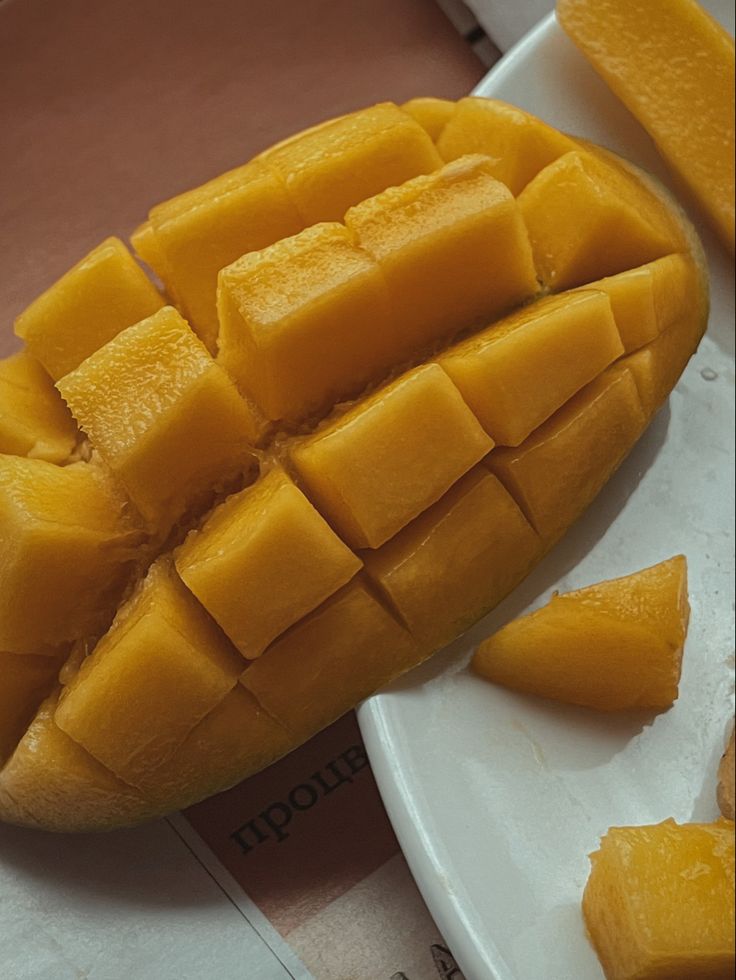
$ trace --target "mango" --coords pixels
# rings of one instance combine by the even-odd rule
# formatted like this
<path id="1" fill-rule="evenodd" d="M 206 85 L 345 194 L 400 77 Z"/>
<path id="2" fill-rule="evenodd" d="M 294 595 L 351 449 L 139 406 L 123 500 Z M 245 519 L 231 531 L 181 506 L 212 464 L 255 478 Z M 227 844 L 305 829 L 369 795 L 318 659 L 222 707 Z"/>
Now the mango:
<path id="1" fill-rule="evenodd" d="M 324 519 L 281 469 L 275 468 L 258 482 L 230 498 L 216 509 L 200 531 L 192 534 L 178 551 L 175 564 L 183 580 L 245 657 L 256 658 L 273 639 L 342 586 L 361 568 L 361 562 L 337 536 Z"/>
<path id="2" fill-rule="evenodd" d="M 115 474 L 150 528 L 164 535 L 181 516 L 214 485 L 223 484 L 252 465 L 251 439 L 255 431 L 252 416 L 223 370 L 217 365 L 177 311 L 169 306 L 121 333 L 57 384 L 78 423 Z"/>
<path id="3" fill-rule="evenodd" d="M 439 361 L 453 380 L 483 426 L 498 445 L 518 446 L 537 428 L 578 391 L 591 381 L 624 352 L 608 298 L 601 292 L 587 291 L 544 299 L 515 313 L 450 349 Z"/>
<path id="4" fill-rule="evenodd" d="M 443 160 L 450 161 L 467 154 L 482 154 L 491 159 L 491 170 L 494 177 L 504 183 L 514 196 L 518 196 L 527 184 L 542 170 L 561 156 L 578 148 L 574 140 L 521 109 L 500 101 L 471 96 L 458 101 L 437 140 L 437 148 Z"/>
<path id="5" fill-rule="evenodd" d="M 453 101 L 445 99 L 428 97 L 419 97 L 408 101 L 401 106 L 402 110 L 414 118 L 428 134 L 432 140 L 436 144 L 441 133 L 454 111 L 456 105 Z"/>
<path id="6" fill-rule="evenodd" d="M 83 463 L 60 467 L 45 461 L 0 455 L 0 536 L 3 542 L 0 571 L 0 649 L 19 654 L 44 652 L 105 626 L 108 606 L 118 601 L 141 542 L 141 533 L 124 495 L 102 467 Z"/>
<path id="7" fill-rule="evenodd" d="M 712 824 L 680 824 L 668 820 L 652 826 L 610 828 L 601 840 L 600 848 L 590 856 L 592 868 L 583 899 L 583 911 L 589 935 L 599 957 L 607 980 L 728 980 L 734 976 L 734 823 L 722 820 Z"/>
<path id="8" fill-rule="evenodd" d="M 0 361 L 0 453 L 26 456 L 54 463 L 67 462 L 77 444 L 78 431 L 73 419 L 49 376 L 36 359 L 26 352 L 20 352 Z"/>
<path id="9" fill-rule="evenodd" d="M 472 660 L 473 669 L 488 680 L 519 691 L 606 711 L 640 708 L 666 709 L 676 700 L 689 615 L 686 560 L 682 555 L 642 571 L 553 597 L 547 605 L 506 625 L 480 645 Z"/>
<path id="10" fill-rule="evenodd" d="M 152 314 L 164 305 L 164 300 L 120 240 L 112 236 L 102 242 L 31 304 L 15 321 L 15 332 L 25 343 L 29 351 L 43 366 L 53 379 L 57 380 L 76 368 L 88 357 L 125 328 Z"/>
<path id="11" fill-rule="evenodd" d="M 146 772 L 165 762 L 204 716 L 219 704 L 236 685 L 243 662 L 179 579 L 169 562 L 155 562 L 136 591 L 121 608 L 111 629 L 100 641 L 63 692 L 54 715 L 55 724 L 118 777 L 134 787 Z M 139 682 L 142 675 L 147 679 L 142 688 Z"/>
<path id="12" fill-rule="evenodd" d="M 429 364 L 410 372 L 366 399 L 303 441 L 297 442 L 291 452 L 291 462 L 305 491 L 351 548 L 377 548 L 438 499 L 494 446 L 446 373 L 439 366 Z"/>
<path id="13" fill-rule="evenodd" d="M 735 744 L 735 733 L 733 727 L 727 748 L 721 759 L 718 770 L 717 802 L 723 816 L 733 821 L 736 815 L 735 796 L 736 798 L 735 785 L 736 774 L 734 770 L 736 753 Z"/>
<path id="14" fill-rule="evenodd" d="M 4 762 L 12 753 L 40 704 L 54 687 L 61 665 L 59 657 L 49 656 L 19 655 L 8 653 L 0 653 L 0 763 Z"/>
<path id="15" fill-rule="evenodd" d="M 696 199 L 729 249 L 734 250 L 734 39 L 694 0 L 650 0 L 645 4 L 632 0 L 557 0 L 557 17 L 562 27 L 610 87 L 650 134 L 669 167 Z"/>

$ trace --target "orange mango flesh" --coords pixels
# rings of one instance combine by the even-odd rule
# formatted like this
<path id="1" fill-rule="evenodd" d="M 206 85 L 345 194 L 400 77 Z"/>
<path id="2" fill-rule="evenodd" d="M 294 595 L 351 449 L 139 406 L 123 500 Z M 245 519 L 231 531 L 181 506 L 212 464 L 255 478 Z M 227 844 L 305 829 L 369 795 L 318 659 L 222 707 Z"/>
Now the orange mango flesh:
<path id="1" fill-rule="evenodd" d="M 15 332 L 55 381 L 64 376 L 123 329 L 152 314 L 165 304 L 163 299 L 121 241 L 113 237 L 105 240 L 30 305 L 16 320 Z"/>
<path id="2" fill-rule="evenodd" d="M 351 548 L 377 548 L 443 495 L 452 485 L 494 446 L 446 373 L 439 366 L 429 364 L 414 370 L 361 402 L 344 415 L 293 447 L 290 460 L 305 490 Z"/>
<path id="3" fill-rule="evenodd" d="M 583 899 L 583 911 L 589 935 L 599 957 L 607 980 L 730 980 L 734 973 L 734 824 L 724 820 L 711 824 L 682 824 L 668 820 L 653 826 L 611 828 L 602 839 L 599 850 L 590 855 L 592 868 Z"/>
<path id="4" fill-rule="evenodd" d="M 471 662 L 475 671 L 489 680 L 518 691 L 606 711 L 636 708 L 668 709 L 677 697 L 682 657 L 689 616 L 686 560 L 682 555 L 642 571 L 562 595 L 555 594 L 547 605 L 506 625 L 480 645 Z"/>
<path id="5" fill-rule="evenodd" d="M 557 20 L 602 77 L 653 138 L 668 165 L 692 193 L 732 252 L 734 245 L 734 39 L 694 0 L 649 0 L 645 5 L 633 0 L 557 0 Z"/>
<path id="6" fill-rule="evenodd" d="M 0 774 L 0 815 L 23 822 L 78 829 L 128 823 L 190 803 L 265 765 L 467 627 L 511 590 L 593 497 L 642 431 L 656 399 L 673 384 L 704 329 L 708 298 L 696 242 L 683 219 L 648 182 L 607 153 L 586 145 L 584 154 L 599 188 L 587 208 L 615 222 L 612 199 L 663 242 L 674 288 L 651 289 L 660 335 L 604 370 L 602 365 L 619 354 L 606 287 L 558 301 L 595 307 L 589 339 L 571 318 L 566 339 L 578 362 L 571 368 L 561 357 L 533 382 L 534 345 L 511 347 L 506 369 L 515 377 L 518 447 L 491 446 L 480 415 L 439 364 L 450 340 L 468 338 L 489 320 L 537 297 L 539 286 L 522 210 L 495 177 L 491 159 L 464 158 L 420 176 L 353 207 L 345 222 L 312 227 L 223 269 L 221 295 L 221 364 L 216 364 L 178 313 L 167 308 L 122 331 L 58 383 L 95 450 L 114 471 L 129 499 L 107 497 L 107 523 L 141 511 L 145 522 L 97 549 L 107 562 L 92 575 L 63 536 L 43 525 L 38 559 L 33 559 L 17 514 L 4 526 L 21 544 L 17 609 L 0 608 L 0 624 L 15 642 L 23 623 L 26 648 L 0 634 L 0 650 L 43 657 L 65 640 L 75 643 L 60 676 L 63 698 L 46 704 Z M 162 206 L 159 227 L 171 222 L 169 250 L 153 219 L 136 234 L 142 250 L 166 282 L 171 255 L 201 256 L 203 277 L 197 289 L 213 294 L 216 258 L 238 242 L 237 220 L 226 204 L 262 177 L 264 211 L 276 185 L 286 192 L 285 160 L 293 160 L 297 178 L 286 199 L 294 210 L 325 195 L 331 160 L 346 183 L 357 159 L 330 122 L 285 142 L 256 161 Z M 395 107 L 402 123 L 384 127 L 385 111 L 364 118 L 361 159 L 384 160 L 388 145 L 413 170 L 432 143 L 423 128 Z M 56 506 L 44 500 L 45 477 L 36 506 L 58 509 L 68 539 L 86 538 L 86 496 Z M 314 489 L 299 468 L 299 449 L 316 445 L 324 463 L 331 490 Z M 59 573 L 60 607 L 39 608 L 38 571 Z M 566 240 L 549 236 L 550 265 L 568 263 Z M 516 121 L 500 110 L 495 119 L 514 147 Z M 301 352 L 286 381 L 279 365 L 290 365 L 286 334 Z M 594 256 L 598 278 L 629 270 L 608 268 L 605 254 Z M 123 588 L 129 596 L 110 631 L 92 648 L 115 613 Z M 49 764 L 70 770 L 48 774 L 35 742 L 47 747 Z M 78 470 L 43 464 L 56 472 L 54 488 Z M 234 378 L 223 371 L 229 342 L 235 354 Z M 598 371 L 598 376 L 563 405 L 556 403 Z M 97 615 L 80 617 L 78 590 Z M 208 627 L 194 646 L 192 620 Z M 0 580 L 10 575 L 7 556 L 0 556 Z M 533 177 L 528 191 L 564 156 Z M 327 436 L 343 449 L 329 458 Z M 30 478 L 15 498 L 32 497 Z M 238 303 L 253 321 L 245 331 Z M 84 571 L 94 585 L 75 586 Z"/>
<path id="7" fill-rule="evenodd" d="M 456 104 L 450 100 L 428 97 L 419 97 L 404 103 L 401 107 L 403 111 L 407 113 L 418 122 L 436 144 L 445 126 L 455 111 Z"/>
<path id="8" fill-rule="evenodd" d="M 0 668 L 3 678 L 0 690 L 0 762 L 4 762 L 12 753 L 43 699 L 50 693 L 55 684 L 62 662 L 58 657 L 0 653 Z"/>
<path id="9" fill-rule="evenodd" d="M 73 419 L 49 376 L 37 360 L 24 350 L 0 361 L 0 453 L 26 456 L 61 464 L 69 459 L 77 443 L 78 431 Z"/>

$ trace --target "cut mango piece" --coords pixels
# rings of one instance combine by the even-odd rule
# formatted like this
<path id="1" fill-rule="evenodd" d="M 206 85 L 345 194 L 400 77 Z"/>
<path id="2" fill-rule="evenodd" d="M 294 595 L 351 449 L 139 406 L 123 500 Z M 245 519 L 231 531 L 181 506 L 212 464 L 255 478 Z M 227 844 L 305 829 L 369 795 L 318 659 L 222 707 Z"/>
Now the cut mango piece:
<path id="1" fill-rule="evenodd" d="M 170 278 L 167 268 L 165 259 L 157 240 L 156 233 L 151 220 L 147 219 L 136 228 L 130 235 L 130 241 L 137 255 L 159 278 L 163 282 Z"/>
<path id="2" fill-rule="evenodd" d="M 537 269 L 545 283 L 553 290 L 570 288 L 638 266 L 676 250 L 679 243 L 672 240 L 659 218 L 659 208 L 650 202 L 646 193 L 637 193 L 632 183 L 592 153 L 580 151 L 566 154 L 540 172 L 518 198 L 531 240 Z"/>
<path id="3" fill-rule="evenodd" d="M 520 109 L 502 102 L 478 97 L 467 97 L 459 101 L 437 141 L 440 155 L 446 162 L 468 154 L 483 154 L 491 159 L 492 175 L 505 184 L 515 197 L 544 168 L 564 154 L 579 148 L 576 141 Z"/>
<path id="4" fill-rule="evenodd" d="M 342 224 L 320 224 L 260 252 L 245 256 L 221 272 L 218 300 L 221 324 L 219 361 L 271 420 L 299 420 L 345 396 L 358 393 L 376 374 L 380 375 L 393 361 L 396 327 L 379 269 L 366 253 L 357 247 Z"/>
<path id="5" fill-rule="evenodd" d="M 276 636 L 346 583 L 361 568 L 361 562 L 342 542 L 302 493 L 280 469 L 275 468 L 254 485 L 233 496 L 215 510 L 200 532 L 190 536 L 177 554 L 176 565 L 182 578 L 245 657 L 257 657 Z"/>
<path id="6" fill-rule="evenodd" d="M 582 390 L 517 448 L 497 448 L 487 457 L 488 464 L 519 503 L 530 522 L 546 542 L 553 542 L 571 525 L 594 498 L 642 433 L 646 420 L 634 379 L 628 370 L 614 366 Z"/>
<path id="7" fill-rule="evenodd" d="M 348 211 L 344 221 L 362 247 L 377 260 L 389 289 L 394 309 L 406 344 L 406 354 L 418 351 L 465 328 L 485 322 L 534 295 L 538 288 L 528 237 L 518 207 L 508 189 L 493 178 L 491 165 L 486 157 L 468 156 L 444 166 L 441 170 L 386 191 Z"/>
<path id="8" fill-rule="evenodd" d="M 24 351 L 0 361 L 0 453 L 26 456 L 58 463 L 66 462 L 76 446 L 78 431 L 73 419 L 63 402 L 50 377 L 37 360 Z"/>
<path id="9" fill-rule="evenodd" d="M 62 832 L 78 830 L 82 826 L 90 830 L 104 830 L 111 821 L 117 825 L 128 825 L 139 822 L 153 815 L 153 809 L 141 794 L 114 776 L 57 727 L 54 721 L 56 696 L 44 702 L 14 753 L 0 774 L 0 801 L 5 819 L 24 825 Z"/>
<path id="10" fill-rule="evenodd" d="M 32 654 L 93 632 L 104 623 L 125 584 L 141 537 L 124 497 L 101 467 L 80 462 L 62 468 L 41 460 L 30 460 L 14 456 L 0 456 L 0 538 L 4 542 L 0 567 L 0 613 L 0 650 Z"/>
<path id="11" fill-rule="evenodd" d="M 500 445 L 517 446 L 570 398 L 624 352 L 608 298 L 601 292 L 581 292 L 546 299 L 527 307 L 452 348 L 440 361 L 488 433 Z"/>
<path id="12" fill-rule="evenodd" d="M 301 740 L 329 724 L 378 688 L 419 662 L 421 654 L 407 632 L 381 604 L 361 580 L 356 579 L 285 634 L 243 673 L 241 682 L 267 711 Z"/>
<path id="13" fill-rule="evenodd" d="M 146 774 L 169 759 L 201 719 L 219 704 L 234 687 L 242 668 L 242 660 L 178 578 L 169 563 L 160 561 L 153 565 L 133 596 L 122 606 L 114 623 L 65 688 L 54 717 L 58 726 L 117 776 L 134 787 Z"/>
<path id="14" fill-rule="evenodd" d="M 15 321 L 15 331 L 55 381 L 77 367 L 90 355 L 125 328 L 152 314 L 164 305 L 164 300 L 120 240 L 111 236 L 94 249 L 29 306 Z"/>
<path id="15" fill-rule="evenodd" d="M 734 251 L 734 39 L 694 0 L 650 0 L 643 5 L 637 0 L 558 0 L 557 11 L 560 24 L 619 98 L 652 136 L 666 162 L 699 202 L 723 240 Z"/>
<path id="16" fill-rule="evenodd" d="M 413 118 L 393 104 L 386 102 L 337 119 L 285 142 L 261 154 L 258 159 L 277 173 L 295 204 L 305 227 L 320 222 L 341 221 L 348 208 L 388 187 L 401 184 L 413 177 L 434 171 L 442 162 L 429 136 Z"/>
<path id="17" fill-rule="evenodd" d="M 41 702 L 50 693 L 59 673 L 61 662 L 58 657 L 50 657 L 0 653 L 0 765 L 4 762 L 12 752 L 23 734 Z"/>
<path id="18" fill-rule="evenodd" d="M 430 97 L 420 97 L 407 101 L 401 106 L 402 110 L 414 118 L 428 134 L 435 144 L 454 111 L 456 103 L 450 100 Z"/>
<path id="19" fill-rule="evenodd" d="M 735 772 L 736 754 L 734 729 L 732 728 L 730 739 L 726 751 L 722 757 L 718 770 L 717 798 L 719 807 L 724 817 L 733 821 L 736 815 L 736 809 L 735 800 L 736 796 L 735 787 L 736 774 Z"/>
<path id="20" fill-rule="evenodd" d="M 356 407 L 293 448 L 290 458 L 308 495 L 351 547 L 378 547 L 436 500 L 494 446 L 447 375 L 436 365 L 427 365 L 407 374 L 369 398 L 359 402 Z"/>
<path id="21" fill-rule="evenodd" d="M 592 868 L 583 899 L 583 911 L 588 931 L 608 980 L 730 980 L 734 975 L 734 830 L 732 822 L 680 825 L 669 819 L 656 826 L 612 827 L 602 839 L 599 850 L 590 855 Z"/>
<path id="22" fill-rule="evenodd" d="M 496 478 L 480 466 L 466 475 L 436 504 L 378 550 L 363 553 L 366 570 L 400 614 L 414 636 L 429 647 L 437 648 L 456 636 L 501 600 L 525 575 L 541 553 L 540 541 L 511 497 Z"/>
<path id="23" fill-rule="evenodd" d="M 57 384 L 78 422 L 111 469 L 116 474 L 150 527 L 165 533 L 197 499 L 252 465 L 250 443 L 256 433 L 252 416 L 224 371 L 217 365 L 177 311 L 169 306 L 125 331 Z"/>
<path id="24" fill-rule="evenodd" d="M 642 571 L 562 595 L 555 594 L 545 607 L 511 622 L 481 644 L 472 661 L 473 669 L 487 679 L 515 690 L 606 711 L 636 708 L 666 709 L 677 699 L 682 657 L 689 617 L 686 559 L 681 555 Z"/>

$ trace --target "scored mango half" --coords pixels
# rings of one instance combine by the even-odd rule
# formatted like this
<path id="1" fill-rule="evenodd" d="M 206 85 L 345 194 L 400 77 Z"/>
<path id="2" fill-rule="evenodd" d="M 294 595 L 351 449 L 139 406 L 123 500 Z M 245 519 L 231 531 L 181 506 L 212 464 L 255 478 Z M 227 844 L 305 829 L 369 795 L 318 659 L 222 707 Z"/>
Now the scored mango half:
<path id="1" fill-rule="evenodd" d="M 122 243 L 108 239 L 19 317 L 17 330 L 28 342 L 23 369 L 39 393 L 0 448 L 0 581 L 1 818 L 55 830 L 108 829 L 178 809 L 232 785 L 275 760 L 462 632 L 510 592 L 585 509 L 638 439 L 696 348 L 707 322 L 708 286 L 699 241 L 677 207 L 650 179 L 623 161 L 503 103 L 471 98 L 379 105 L 311 128 L 202 186 L 155 207 L 133 237 L 135 248 L 165 286 L 163 299 Z M 13 364 L 4 373 L 7 391 L 19 372 Z"/>

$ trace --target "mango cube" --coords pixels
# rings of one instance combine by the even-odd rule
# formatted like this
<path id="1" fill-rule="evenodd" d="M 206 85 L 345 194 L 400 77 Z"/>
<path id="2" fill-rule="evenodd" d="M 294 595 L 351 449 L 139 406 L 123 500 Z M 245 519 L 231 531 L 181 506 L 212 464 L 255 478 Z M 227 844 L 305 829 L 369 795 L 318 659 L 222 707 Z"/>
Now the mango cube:
<path id="1" fill-rule="evenodd" d="M 376 260 L 387 284 L 405 343 L 404 353 L 425 349 L 467 327 L 483 323 L 534 295 L 538 287 L 528 236 L 518 206 L 506 187 L 494 179 L 488 158 L 472 155 L 445 165 L 441 170 L 389 189 L 349 210 L 344 221 L 361 246 Z"/>
<path id="2" fill-rule="evenodd" d="M 0 361 L 0 453 L 26 456 L 60 464 L 68 459 L 76 446 L 78 431 L 73 419 L 49 376 L 37 360 L 26 352 L 21 352 Z"/>
<path id="3" fill-rule="evenodd" d="M 181 582 L 168 561 L 156 562 L 132 596 L 121 608 L 111 629 L 106 633 L 63 692 L 54 717 L 57 726 L 117 776 L 134 787 L 151 770 L 167 761 L 201 719 L 220 703 L 235 685 L 242 668 L 241 658 Z"/>
<path id="4" fill-rule="evenodd" d="M 108 604 L 115 602 L 125 584 L 141 537 L 123 494 L 101 467 L 83 462 L 62 467 L 43 461 L 0 455 L 0 539 L 4 542 L 0 565 L 0 595 L 13 598 L 0 604 L 0 650 L 32 654 L 94 632 L 106 620 Z"/>
<path id="5" fill-rule="evenodd" d="M 152 314 L 164 305 L 164 300 L 120 240 L 112 236 L 100 244 L 33 302 L 15 321 L 15 331 L 53 379 L 57 380 L 76 368 L 90 355 L 125 328 Z"/>
<path id="6" fill-rule="evenodd" d="M 583 899 L 583 911 L 588 932 L 608 980 L 729 980 L 734 976 L 735 960 L 734 935 L 734 824 L 723 819 L 712 824 L 682 824 L 667 820 L 655 826 L 613 827 L 602 838 L 599 850 L 590 855 L 592 868 Z"/>
<path id="7" fill-rule="evenodd" d="M 306 492 L 350 547 L 378 547 L 441 496 L 494 446 L 447 375 L 438 365 L 427 365 L 412 371 L 368 398 L 306 440 L 297 443 L 291 453 L 291 460 Z"/>
<path id="8" fill-rule="evenodd" d="M 514 196 L 518 196 L 527 184 L 544 168 L 563 155 L 578 148 L 576 141 L 520 109 L 500 101 L 477 97 L 468 97 L 458 101 L 451 115 L 437 140 L 438 151 L 443 160 L 451 161 L 467 154 L 482 154 L 490 158 L 493 176 L 505 184 Z"/>
<path id="9" fill-rule="evenodd" d="M 176 565 L 183 580 L 245 657 L 257 657 L 274 638 L 346 583 L 361 568 L 361 562 L 335 534 L 313 506 L 281 469 L 274 468 L 256 483 L 231 497 L 214 511 L 200 532 L 192 534 L 178 551 Z"/>
<path id="10" fill-rule="evenodd" d="M 277 174 L 294 202 L 305 226 L 328 221 L 341 221 L 348 208 L 388 187 L 400 184 L 420 174 L 429 173 L 441 165 L 441 160 L 428 134 L 412 117 L 388 101 L 321 125 L 264 152 L 258 159 Z"/>
<path id="11" fill-rule="evenodd" d="M 339 592 L 277 640 L 262 657 L 252 663 L 242 675 L 241 682 L 268 712 L 296 736 L 305 738 L 329 724 L 345 712 L 345 704 L 355 704 L 418 662 L 421 654 L 410 636 L 359 577 Z"/>
<path id="12" fill-rule="evenodd" d="M 412 634 L 430 649 L 439 648 L 464 630 L 500 601 L 522 579 L 541 553 L 541 545 L 538 537 L 501 483 L 480 465 L 470 471 L 447 492 L 444 497 L 378 550 L 363 553 L 367 573 L 387 597 L 406 623 Z"/>
<path id="13" fill-rule="evenodd" d="M 431 97 L 417 97 L 403 104 L 400 108 L 417 121 L 428 134 L 435 145 L 445 126 L 453 114 L 456 103 L 451 100 Z"/>
<path id="14" fill-rule="evenodd" d="M 516 448 L 497 447 L 487 458 L 487 464 L 518 501 L 526 516 L 545 542 L 552 543 L 571 525 L 594 498 L 637 440 L 646 425 L 646 419 L 633 376 L 627 369 L 613 366 L 583 389 Z"/>
<path id="15" fill-rule="evenodd" d="M 164 534 L 193 503 L 209 493 L 211 488 L 250 468 L 252 461 L 250 442 L 255 433 L 252 415 L 223 370 L 217 365 L 177 311 L 169 306 L 121 333 L 58 384 L 59 389 L 95 448 L 120 480 L 149 526 Z"/>
<path id="16" fill-rule="evenodd" d="M 221 324 L 219 361 L 258 405 L 269 420 L 298 421 L 346 396 L 359 393 L 374 376 L 382 374 L 393 362 L 396 330 L 387 292 L 378 267 L 365 252 L 358 248 L 342 225 L 326 222 L 263 250 L 246 255 L 221 272 L 218 300 Z"/>
<path id="17" fill-rule="evenodd" d="M 666 709 L 676 700 L 689 615 L 686 559 L 679 556 L 620 579 L 607 581 L 563 595 L 554 594 L 547 606 L 511 622 L 481 644 L 473 659 L 473 668 L 488 680 L 522 692 L 607 711 L 641 708 Z"/>
<path id="18" fill-rule="evenodd" d="M 50 692 L 59 673 L 61 663 L 58 657 L 0 653 L 0 765 L 9 757 L 23 734 L 41 702 Z"/>
<path id="19" fill-rule="evenodd" d="M 546 299 L 526 307 L 457 345 L 440 358 L 440 363 L 450 376 L 488 433 L 500 445 L 517 446 L 579 390 L 592 380 L 624 352 L 608 297 L 601 292 L 581 292 Z"/>
<path id="20" fill-rule="evenodd" d="M 597 156 L 583 151 L 574 151 L 564 155 L 541 171 L 523 191 L 518 200 L 531 240 L 537 269 L 544 283 L 555 291 L 577 286 L 636 267 L 674 251 L 679 243 L 673 240 L 659 218 L 659 209 L 644 192 L 637 193 L 632 183 Z"/>

